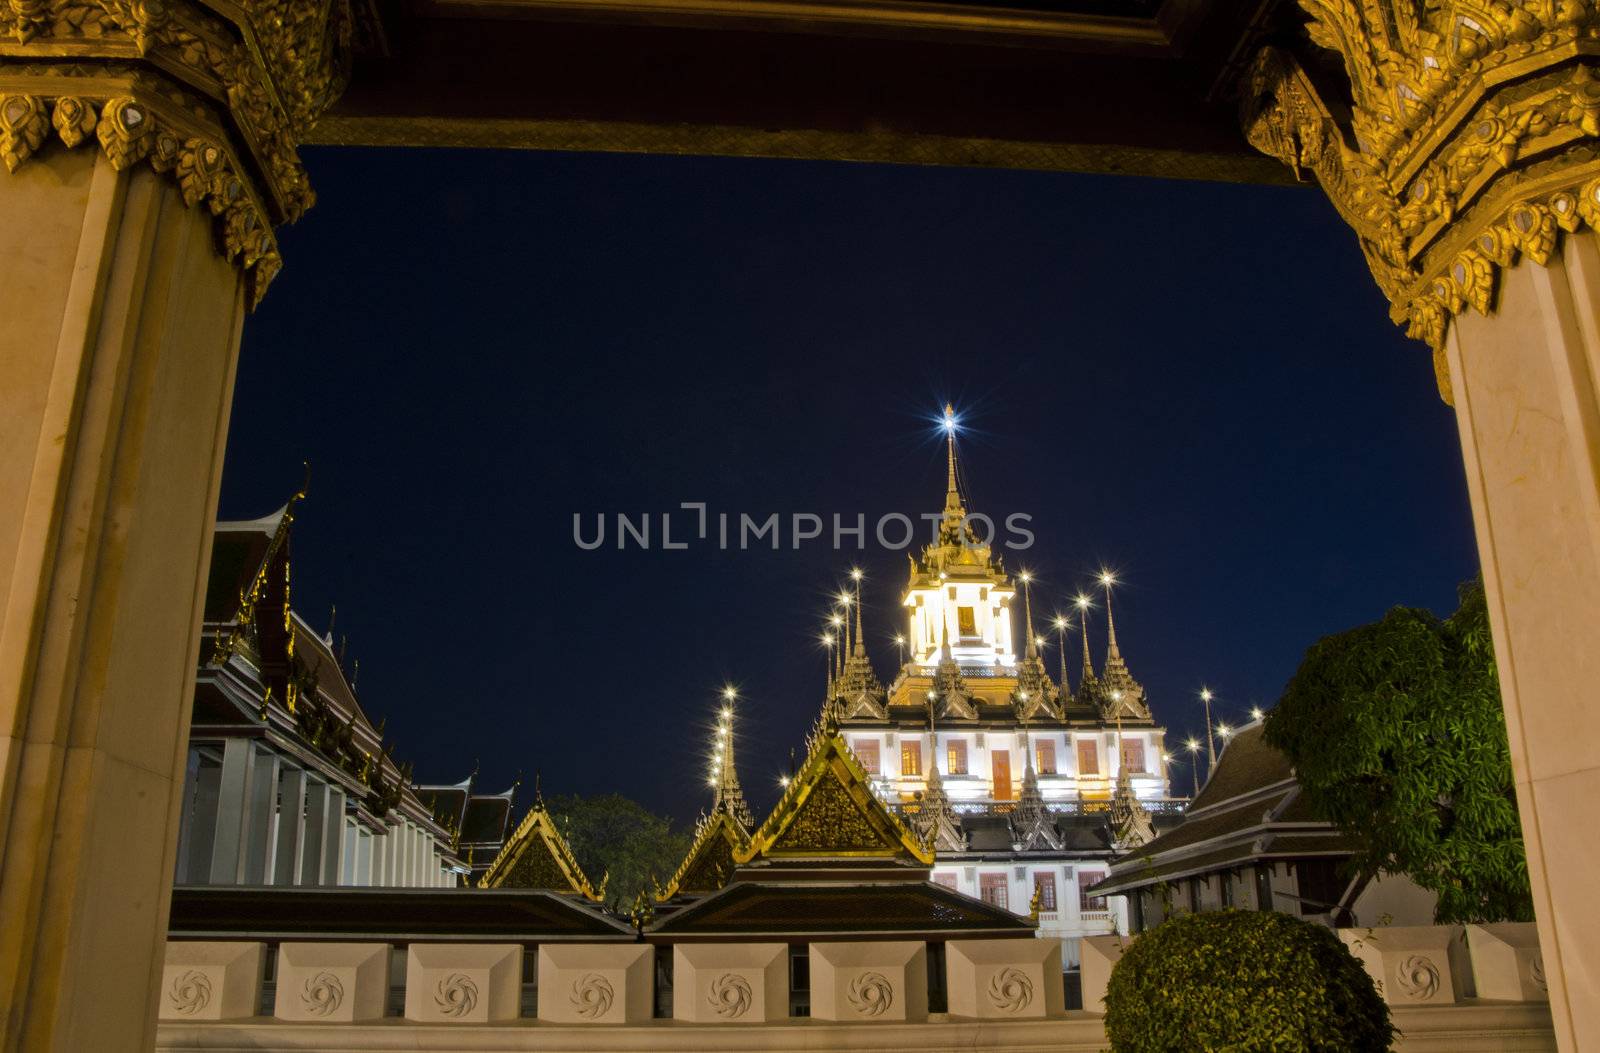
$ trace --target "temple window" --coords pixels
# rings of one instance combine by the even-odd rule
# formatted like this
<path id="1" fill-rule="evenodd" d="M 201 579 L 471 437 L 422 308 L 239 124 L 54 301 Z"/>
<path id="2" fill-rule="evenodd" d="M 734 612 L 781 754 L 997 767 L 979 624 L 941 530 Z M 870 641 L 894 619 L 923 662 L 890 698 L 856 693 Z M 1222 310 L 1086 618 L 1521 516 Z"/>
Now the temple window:
<path id="1" fill-rule="evenodd" d="M 866 772 L 873 775 L 880 775 L 880 745 L 878 740 L 874 738 L 858 738 L 851 743 L 852 750 Z"/>
<path id="2" fill-rule="evenodd" d="M 966 741 L 957 739 L 949 742 L 947 748 L 947 763 L 948 773 L 952 775 L 964 775 L 968 773 L 968 764 L 967 745 Z"/>
<path id="3" fill-rule="evenodd" d="M 1077 871 L 1077 881 L 1080 894 L 1080 911 L 1090 912 L 1106 910 L 1106 901 L 1103 896 L 1088 896 L 1087 889 L 1105 878 L 1105 871 L 1101 870 L 1081 869 Z"/>
<path id="4" fill-rule="evenodd" d="M 914 740 L 908 739 L 901 742 L 901 776 L 916 776 L 921 775 L 921 766 L 920 743 Z"/>
<path id="5" fill-rule="evenodd" d="M 1099 775 L 1097 743 L 1091 739 L 1082 739 L 1077 742 L 1078 764 L 1078 775 Z"/>
<path id="6" fill-rule="evenodd" d="M 1039 774 L 1056 774 L 1056 755 L 1053 740 L 1041 740 L 1036 743 L 1036 766 Z"/>
<path id="7" fill-rule="evenodd" d="M 979 875 L 980 897 L 983 902 L 1005 909 L 1009 909 L 1008 885 L 1010 881 L 1005 873 L 984 873 Z"/>
<path id="8" fill-rule="evenodd" d="M 977 635 L 975 620 L 975 608 L 968 606 L 957 607 L 958 623 L 958 634 L 963 637 L 972 637 Z"/>
<path id="9" fill-rule="evenodd" d="M 1056 881 L 1054 872 L 1036 872 L 1033 876 L 1034 887 L 1041 912 L 1054 912 L 1057 908 Z"/>
<path id="10" fill-rule="evenodd" d="M 1121 745 L 1121 756 L 1122 770 L 1133 772 L 1145 772 L 1145 758 L 1144 741 L 1137 739 L 1124 739 Z"/>

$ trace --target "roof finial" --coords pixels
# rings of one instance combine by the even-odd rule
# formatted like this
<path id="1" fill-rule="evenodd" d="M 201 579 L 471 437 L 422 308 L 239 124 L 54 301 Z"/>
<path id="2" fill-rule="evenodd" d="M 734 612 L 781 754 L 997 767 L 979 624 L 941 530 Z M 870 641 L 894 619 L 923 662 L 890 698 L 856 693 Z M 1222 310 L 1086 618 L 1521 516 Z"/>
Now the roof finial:
<path id="1" fill-rule="evenodd" d="M 947 403 L 944 409 L 943 422 L 947 443 L 947 493 L 945 509 L 946 517 L 962 517 L 964 513 L 959 486 L 954 438 L 958 423 L 953 404 Z"/>
<path id="2" fill-rule="evenodd" d="M 1071 694 L 1068 680 L 1067 667 L 1066 633 L 1070 628 L 1070 623 L 1067 618 L 1058 612 L 1053 619 L 1053 627 L 1057 630 L 1060 671 L 1060 687 L 1061 697 L 1063 701 Z"/>
<path id="3" fill-rule="evenodd" d="M 1116 638 L 1111 599 L 1112 593 L 1111 588 L 1117 582 L 1114 573 L 1108 569 L 1103 568 L 1099 576 L 1099 581 L 1104 590 L 1107 604 L 1108 636 L 1108 664 L 1112 657 L 1119 655 L 1119 650 Z"/>
<path id="4" fill-rule="evenodd" d="M 1025 647 L 1025 657 L 1031 659 L 1037 657 L 1037 645 L 1031 613 L 1031 573 L 1023 570 L 1019 575 L 1019 579 L 1023 585 L 1025 601 L 1025 625 L 1027 636 Z"/>
<path id="5" fill-rule="evenodd" d="M 851 574 L 855 587 L 855 596 L 854 600 L 855 612 L 855 639 L 852 653 L 857 656 L 865 657 L 865 651 L 862 628 L 861 592 L 863 573 L 859 568 L 852 568 Z"/>
<path id="6" fill-rule="evenodd" d="M 1079 593 L 1075 600 L 1080 616 L 1080 630 L 1082 638 L 1083 665 L 1082 680 L 1085 686 L 1093 679 L 1095 675 L 1093 670 L 1088 641 L 1088 620 L 1091 602 L 1086 594 Z"/>
<path id="7" fill-rule="evenodd" d="M 733 720 L 737 689 L 730 684 L 722 689 L 723 702 L 717 726 L 716 758 L 713 780 L 715 791 L 711 814 L 715 815 L 719 809 L 727 811 L 734 819 L 747 829 L 754 826 L 754 820 L 740 786 L 735 765 Z"/>

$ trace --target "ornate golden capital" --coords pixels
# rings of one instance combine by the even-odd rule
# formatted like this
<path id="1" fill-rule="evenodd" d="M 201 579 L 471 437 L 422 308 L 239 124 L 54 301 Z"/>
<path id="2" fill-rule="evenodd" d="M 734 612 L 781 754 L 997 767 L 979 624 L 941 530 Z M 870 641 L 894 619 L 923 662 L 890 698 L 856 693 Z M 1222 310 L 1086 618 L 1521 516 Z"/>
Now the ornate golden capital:
<path id="1" fill-rule="evenodd" d="M 256 303 L 281 264 L 273 227 L 297 219 L 315 200 L 296 150 L 315 119 L 337 98 L 346 83 L 352 26 L 350 0 L 0 0 L 0 156 L 13 172 L 53 136 L 68 148 L 95 141 L 118 170 L 141 161 L 174 178 L 187 204 L 206 207 L 216 216 L 220 250 L 243 268 L 249 302 Z"/>
<path id="2" fill-rule="evenodd" d="M 1299 59 L 1280 48 L 1266 47 L 1256 55 L 1241 92 L 1241 122 L 1252 145 L 1316 179 L 1356 232 L 1375 278 L 1392 303 L 1391 316 L 1432 348 L 1441 395 L 1451 398 L 1442 344 L 1449 318 L 1470 306 L 1487 315 L 1494 309 L 1497 273 L 1523 256 L 1543 265 L 1556 249 L 1558 231 L 1600 224 L 1600 12 L 1593 0 L 1297 0 L 1310 17 L 1308 36 L 1324 51 Z M 1342 64 L 1345 84 L 1323 70 L 1321 60 L 1335 55 Z"/>

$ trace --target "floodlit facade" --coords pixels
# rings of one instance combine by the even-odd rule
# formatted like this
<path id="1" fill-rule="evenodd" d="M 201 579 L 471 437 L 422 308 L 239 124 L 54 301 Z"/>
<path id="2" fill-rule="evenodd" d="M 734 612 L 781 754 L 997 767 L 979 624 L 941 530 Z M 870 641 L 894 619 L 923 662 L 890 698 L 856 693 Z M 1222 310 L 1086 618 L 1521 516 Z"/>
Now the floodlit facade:
<path id="1" fill-rule="evenodd" d="M 1126 908 L 1085 891 L 1107 875 L 1111 861 L 1175 819 L 1183 804 L 1170 794 L 1163 730 L 1152 717 L 1143 688 L 1131 675 L 1118 643 L 1110 606 L 1113 575 L 1103 574 L 1107 640 L 1104 662 L 1096 671 L 1086 630 L 1093 603 L 1080 596 L 1076 625 L 1061 617 L 1052 623 L 1053 641 L 1039 634 L 1033 616 L 1029 575 L 1008 573 L 1001 557 L 974 531 L 962 491 L 952 412 L 947 409 L 947 488 L 937 536 L 912 563 L 900 601 L 906 626 L 899 642 L 904 661 L 890 684 L 882 686 L 865 652 L 859 597 L 846 595 L 836 649 L 840 657 L 828 686 L 828 706 L 879 794 L 929 838 L 937 850 L 933 881 L 1019 913 L 1038 912 L 1041 935 L 1062 940 L 1065 964 L 1074 966 L 1080 937 L 1127 930 Z M 1072 631 L 1081 639 L 1081 669 L 1072 687 L 1065 652 Z M 1058 648 L 1058 676 L 1051 677 L 1042 654 L 1050 642 Z"/>

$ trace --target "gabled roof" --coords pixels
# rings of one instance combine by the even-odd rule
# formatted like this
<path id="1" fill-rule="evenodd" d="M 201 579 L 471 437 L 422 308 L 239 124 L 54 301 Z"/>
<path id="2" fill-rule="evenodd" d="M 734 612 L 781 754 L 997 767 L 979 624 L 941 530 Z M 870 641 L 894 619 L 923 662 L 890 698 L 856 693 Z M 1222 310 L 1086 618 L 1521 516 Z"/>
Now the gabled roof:
<path id="1" fill-rule="evenodd" d="M 818 730 L 806 761 L 770 815 L 753 836 L 749 845 L 735 855 L 739 865 L 757 862 L 854 859 L 886 860 L 929 868 L 933 862 L 933 851 L 882 803 L 871 790 L 869 777 L 835 728 Z"/>
<path id="2" fill-rule="evenodd" d="M 750 834 L 724 809 L 719 809 L 700 823 L 696 836 L 682 863 L 665 888 L 654 894 L 657 902 L 664 902 L 682 893 L 704 893 L 717 891 L 727 884 L 734 871 L 736 854 L 750 844 Z"/>
<path id="3" fill-rule="evenodd" d="M 740 880 L 656 921 L 648 933 L 687 938 L 787 938 L 847 934 L 850 938 L 894 934 L 906 938 L 1033 937 L 1038 925 L 1009 911 L 929 882 L 765 882 Z"/>
<path id="4" fill-rule="evenodd" d="M 1118 894 L 1165 881 L 1223 870 L 1270 859 L 1321 856 L 1348 857 L 1354 849 L 1350 838 L 1316 815 L 1302 795 L 1289 759 L 1265 741 L 1262 723 L 1248 724 L 1229 740 L 1213 772 L 1179 826 L 1162 833 L 1114 864 L 1110 876 L 1089 890 L 1094 895 Z"/>
<path id="5" fill-rule="evenodd" d="M 599 901 L 603 895 L 591 886 L 542 800 L 538 798 L 479 882 L 481 888 L 520 888 L 547 889 L 580 895 L 592 901 Z"/>

